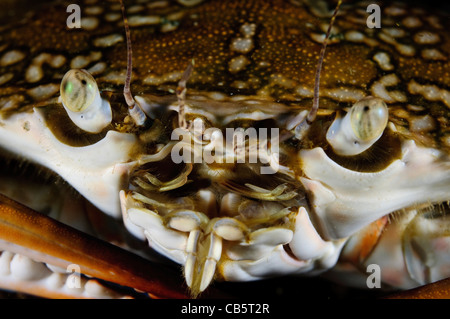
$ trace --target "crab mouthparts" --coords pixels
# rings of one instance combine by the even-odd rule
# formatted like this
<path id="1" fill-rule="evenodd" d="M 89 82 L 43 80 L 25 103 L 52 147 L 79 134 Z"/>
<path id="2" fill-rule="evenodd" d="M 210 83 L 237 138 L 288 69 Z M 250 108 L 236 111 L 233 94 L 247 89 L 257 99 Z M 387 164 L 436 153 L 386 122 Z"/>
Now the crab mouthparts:
<path id="1" fill-rule="evenodd" d="M 186 282 L 194 296 L 206 289 L 214 278 L 221 274 L 220 267 L 230 258 L 235 260 L 246 258 L 244 246 L 254 245 L 254 251 L 263 244 L 255 244 L 255 240 L 262 242 L 272 241 L 273 231 L 279 229 L 287 234 L 275 245 L 281 246 L 288 243 L 292 235 L 292 223 L 291 216 L 299 207 L 306 205 L 299 183 L 277 183 L 281 176 L 271 175 L 259 177 L 260 185 L 275 185 L 269 189 L 246 182 L 256 174 L 245 165 L 239 166 L 232 164 L 174 164 L 168 159 L 149 166 L 144 165 L 132 174 L 131 190 L 121 192 L 121 200 L 125 223 L 136 225 L 130 227 L 138 237 L 147 239 L 152 248 L 184 266 L 184 273 Z M 158 165 L 165 165 L 164 170 Z"/>

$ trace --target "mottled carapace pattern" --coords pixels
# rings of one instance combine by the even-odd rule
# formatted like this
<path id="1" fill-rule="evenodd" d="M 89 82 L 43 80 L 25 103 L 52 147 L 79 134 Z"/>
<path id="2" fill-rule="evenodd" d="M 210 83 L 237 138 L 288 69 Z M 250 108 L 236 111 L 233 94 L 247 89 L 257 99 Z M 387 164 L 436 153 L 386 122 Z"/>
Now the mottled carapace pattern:
<path id="1" fill-rule="evenodd" d="M 311 106 L 315 70 L 319 51 L 334 4 L 305 4 L 300 1 L 217 1 L 211 0 L 188 8 L 175 1 L 126 2 L 133 48 L 133 69 L 132 92 L 136 95 L 148 93 L 165 95 L 173 93 L 184 69 L 190 60 L 195 59 L 195 70 L 188 83 L 188 95 L 203 95 L 210 99 L 232 100 L 244 100 L 248 97 L 287 104 L 293 107 L 307 108 Z M 381 28 L 368 28 L 366 24 L 370 13 L 366 12 L 367 3 L 344 3 L 339 13 L 325 58 L 321 81 L 321 110 L 350 107 L 352 103 L 367 95 L 378 96 L 389 104 L 391 119 L 402 133 L 412 137 L 419 142 L 439 148 L 450 149 L 449 115 L 450 111 L 450 69 L 449 64 L 450 42 L 448 13 L 430 13 L 416 7 L 408 7 L 404 4 L 379 3 L 381 10 Z M 0 30 L 0 113 L 7 114 L 22 109 L 55 102 L 59 92 L 59 83 L 65 72 L 72 68 L 85 68 L 93 74 L 101 89 L 121 93 L 126 67 L 126 46 L 119 1 L 100 2 L 87 1 L 80 4 L 82 29 L 70 29 L 66 26 L 68 2 L 45 7 L 31 14 L 23 14 L 24 19 L 3 25 Z"/>

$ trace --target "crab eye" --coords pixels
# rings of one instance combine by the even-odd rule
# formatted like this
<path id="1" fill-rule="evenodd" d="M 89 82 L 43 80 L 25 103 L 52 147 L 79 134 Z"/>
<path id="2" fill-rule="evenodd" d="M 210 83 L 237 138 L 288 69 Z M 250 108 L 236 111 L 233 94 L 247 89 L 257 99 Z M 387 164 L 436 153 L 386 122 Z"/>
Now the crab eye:
<path id="1" fill-rule="evenodd" d="M 366 97 L 354 104 L 351 109 L 343 118 L 337 117 L 328 130 L 326 137 L 329 143 L 337 154 L 345 156 L 350 156 L 359 154 L 363 152 L 373 145 L 382 135 L 388 123 L 388 109 L 384 101 L 378 98 L 370 97 Z"/>
<path id="2" fill-rule="evenodd" d="M 73 112 L 80 112 L 86 109 L 94 101 L 95 97 L 98 92 L 98 88 L 95 80 L 87 71 L 83 70 L 74 69 L 67 72 L 64 77 L 61 83 L 61 95 L 64 106 L 68 109 Z"/>
<path id="3" fill-rule="evenodd" d="M 61 100 L 63 105 L 72 121 L 80 128 L 91 133 L 98 133 L 110 123 L 112 118 L 111 108 L 108 102 L 101 98 L 96 81 L 87 71 L 79 69 L 72 69 L 66 73 L 62 80 L 60 88 Z"/>
<path id="4" fill-rule="evenodd" d="M 356 137 L 361 141 L 366 142 L 380 137 L 386 127 L 388 119 L 388 111 L 385 102 L 380 99 L 374 98 L 364 99 L 354 104 L 350 112 L 350 119 L 351 125 Z"/>

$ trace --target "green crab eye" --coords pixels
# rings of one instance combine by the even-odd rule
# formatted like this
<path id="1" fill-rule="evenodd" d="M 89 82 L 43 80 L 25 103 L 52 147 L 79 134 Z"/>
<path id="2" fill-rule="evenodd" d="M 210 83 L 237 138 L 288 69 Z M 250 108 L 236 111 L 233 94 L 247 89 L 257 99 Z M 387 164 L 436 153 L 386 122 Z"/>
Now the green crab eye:
<path id="1" fill-rule="evenodd" d="M 72 69 L 66 73 L 62 80 L 60 88 L 61 100 L 63 105 L 72 121 L 80 128 L 91 133 L 98 133 L 110 123 L 112 119 L 112 111 L 109 103 L 101 98 L 99 90 L 96 81 L 87 71 L 80 69 Z"/>
<path id="2" fill-rule="evenodd" d="M 388 118 L 388 111 L 385 102 L 377 98 L 367 98 L 355 103 L 350 112 L 350 120 L 353 131 L 358 139 L 363 142 L 366 142 L 379 137 L 383 132 L 387 124 Z"/>
<path id="3" fill-rule="evenodd" d="M 373 145 L 382 135 L 387 125 L 389 115 L 386 103 L 381 99 L 369 96 L 362 99 L 353 105 L 350 111 L 342 118 L 338 116 L 331 125 L 327 133 L 326 138 L 329 143 L 337 154 L 345 156 L 350 156 L 359 154 L 363 152 Z"/>
<path id="4" fill-rule="evenodd" d="M 81 112 L 94 102 L 95 97 L 98 92 L 98 88 L 95 80 L 87 71 L 79 69 L 74 69 L 67 72 L 63 78 L 60 89 L 61 97 L 65 107 L 74 112 Z"/>

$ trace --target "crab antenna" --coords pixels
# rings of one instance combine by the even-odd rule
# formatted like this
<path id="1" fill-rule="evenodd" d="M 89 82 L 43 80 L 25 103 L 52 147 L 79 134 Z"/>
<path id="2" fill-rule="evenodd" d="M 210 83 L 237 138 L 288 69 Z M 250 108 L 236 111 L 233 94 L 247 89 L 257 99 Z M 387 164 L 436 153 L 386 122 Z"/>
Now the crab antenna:
<path id="1" fill-rule="evenodd" d="M 194 59 L 192 59 L 189 63 L 180 80 L 177 87 L 176 92 L 178 100 L 179 108 L 179 127 L 182 128 L 187 129 L 187 125 L 185 117 L 185 108 L 186 86 L 187 82 L 191 75 L 193 71 L 194 65 Z"/>
<path id="2" fill-rule="evenodd" d="M 295 131 L 295 135 L 298 139 L 302 138 L 307 130 L 315 119 L 319 106 L 319 97 L 320 77 L 325 51 L 327 46 L 331 31 L 333 25 L 338 12 L 340 6 L 343 0 L 339 0 L 337 5 L 331 18 L 321 50 L 319 55 L 319 59 L 316 71 L 315 78 L 313 104 L 311 109 L 305 118 L 296 126 Z"/>
<path id="3" fill-rule="evenodd" d="M 123 17 L 126 34 L 127 44 L 127 69 L 126 78 L 124 86 L 124 97 L 126 102 L 129 107 L 129 112 L 135 123 L 139 126 L 143 125 L 146 119 L 146 115 L 139 106 L 134 99 L 130 90 L 130 86 L 132 71 L 132 51 L 130 33 L 128 22 L 125 11 L 125 6 L 124 8 L 123 0 L 120 0 Z"/>

